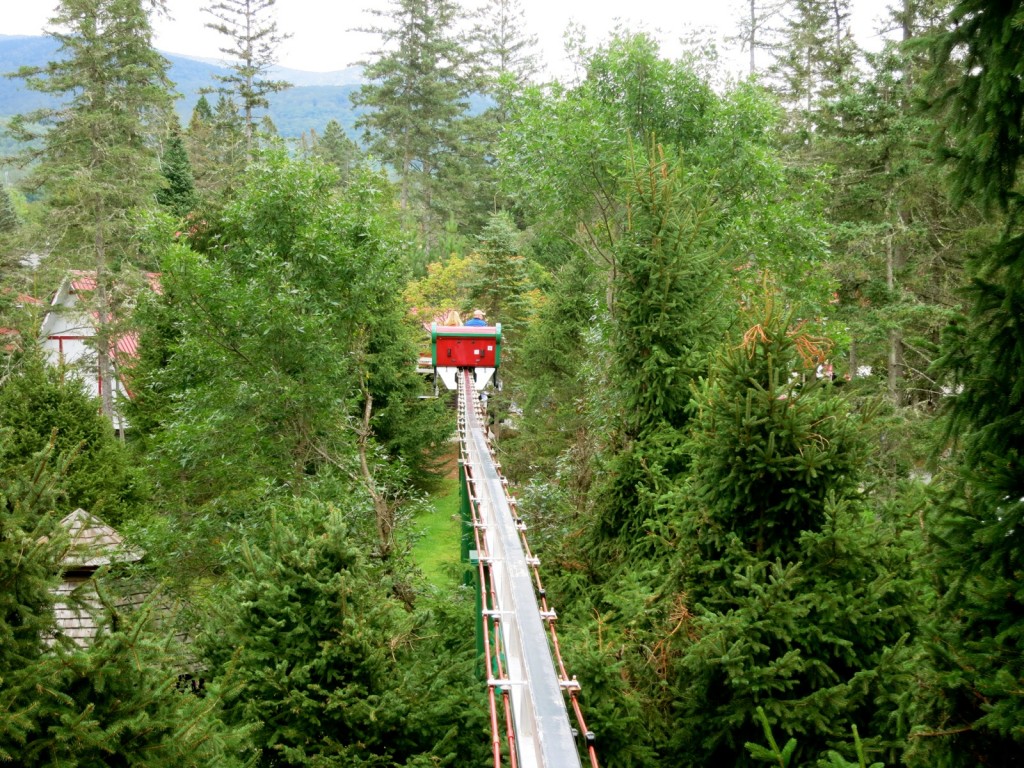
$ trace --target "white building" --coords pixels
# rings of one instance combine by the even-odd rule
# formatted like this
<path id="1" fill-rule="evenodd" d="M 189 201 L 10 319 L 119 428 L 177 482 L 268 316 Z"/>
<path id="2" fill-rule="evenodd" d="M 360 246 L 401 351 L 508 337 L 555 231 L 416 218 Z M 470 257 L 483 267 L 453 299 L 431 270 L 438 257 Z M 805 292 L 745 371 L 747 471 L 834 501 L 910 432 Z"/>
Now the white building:
<path id="1" fill-rule="evenodd" d="M 95 272 L 74 270 L 64 279 L 53 298 L 42 325 L 42 345 L 52 365 L 64 367 L 80 379 L 86 392 L 91 396 L 101 396 L 102 384 L 97 355 L 92 340 L 95 335 L 99 315 L 89 300 L 96 288 Z M 114 407 L 113 425 L 116 431 L 121 432 L 128 426 L 119 410 L 119 403 L 131 395 L 124 383 L 120 369 L 138 356 L 138 332 L 130 331 L 118 334 L 111 342 L 111 364 L 114 375 L 113 387 Z M 146 272 L 145 277 L 151 289 L 159 292 L 159 275 Z"/>

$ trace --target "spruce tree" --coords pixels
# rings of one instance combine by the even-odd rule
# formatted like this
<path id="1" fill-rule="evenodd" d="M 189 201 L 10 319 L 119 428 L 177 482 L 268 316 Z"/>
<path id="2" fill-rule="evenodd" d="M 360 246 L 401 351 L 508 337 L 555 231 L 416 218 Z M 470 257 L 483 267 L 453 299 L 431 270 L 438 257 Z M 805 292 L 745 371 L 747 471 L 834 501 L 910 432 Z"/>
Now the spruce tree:
<path id="1" fill-rule="evenodd" d="M 312 153 L 337 170 L 340 184 L 344 186 L 348 181 L 355 167 L 359 162 L 362 153 L 357 144 L 348 137 L 337 120 L 331 119 L 326 125 L 321 136 L 317 137 L 312 148 Z"/>
<path id="2" fill-rule="evenodd" d="M 689 419 L 692 384 L 705 372 L 708 357 L 727 318 L 721 304 L 724 276 L 715 248 L 715 209 L 700 179 L 688 171 L 673 149 L 654 147 L 650 159 L 639 152 L 626 194 L 628 226 L 616 248 L 617 267 L 611 335 L 614 339 L 612 376 L 622 414 L 621 433 L 622 449 L 614 460 L 611 487 L 602 501 L 598 530 L 599 539 L 617 541 L 628 548 L 645 541 L 647 521 L 656 516 L 651 504 L 659 478 L 672 478 L 686 467 L 677 446 Z"/>
<path id="3" fill-rule="evenodd" d="M 364 133 L 364 140 L 369 150 L 394 169 L 399 185 L 399 204 L 403 210 L 412 212 L 428 250 L 447 216 L 438 211 L 439 178 L 450 156 L 459 156 L 460 122 L 468 107 L 468 98 L 475 85 L 470 68 L 471 58 L 459 27 L 462 12 L 453 0 L 393 0 L 389 9 L 371 11 L 384 25 L 363 30 L 379 35 L 383 45 L 365 66 L 366 82 L 353 97 L 353 103 L 364 110 L 356 124 Z"/>
<path id="4" fill-rule="evenodd" d="M 171 211 L 177 218 L 183 219 L 195 208 L 197 201 L 195 186 L 190 163 L 180 128 L 175 120 L 166 141 L 161 161 L 162 172 L 167 184 L 157 192 L 157 200 Z"/>
<path id="5" fill-rule="evenodd" d="M 41 67 L 22 67 L 17 73 L 30 88 L 64 101 L 60 107 L 48 108 L 11 120 L 12 133 L 20 140 L 41 142 L 28 182 L 31 188 L 44 195 L 55 250 L 74 265 L 95 271 L 96 289 L 93 293 L 97 330 L 94 339 L 101 384 L 101 407 L 108 418 L 114 413 L 111 347 L 114 334 L 113 324 L 112 273 L 132 263 L 137 254 L 131 214 L 134 209 L 150 207 L 161 179 L 154 144 L 171 106 L 170 85 L 165 74 L 169 64 L 151 45 L 152 29 L 142 0 L 61 0 L 51 21 L 60 48 L 55 60 Z M 48 124 L 45 133 L 38 130 L 37 125 Z"/>
<path id="6" fill-rule="evenodd" d="M 14 232 L 20 224 L 18 216 L 6 185 L 0 185 L 0 238 Z"/>
<path id="7" fill-rule="evenodd" d="M 142 471 L 135 465 L 128 451 L 112 434 L 109 423 L 98 411 L 95 400 L 86 395 L 77 379 L 63 377 L 61 372 L 49 365 L 37 347 L 29 347 L 13 361 L 0 392 L 0 424 L 6 429 L 5 450 L 0 458 L 0 471 L 12 471 L 49 445 L 53 446 L 56 456 L 70 463 L 55 481 L 63 500 L 71 509 L 81 507 L 101 516 L 110 524 L 117 525 L 138 514 L 147 501 L 147 485 Z"/>
<path id="8" fill-rule="evenodd" d="M 514 334 L 521 331 L 528 314 L 527 293 L 530 289 L 526 258 L 523 253 L 522 237 L 509 214 L 503 212 L 492 215 L 478 238 L 479 244 L 476 249 L 479 256 L 468 278 L 470 299 L 474 307 L 484 309 L 490 325 L 499 322 Z"/>
<path id="9" fill-rule="evenodd" d="M 771 311 L 748 331 L 741 342 L 724 350 L 698 394 L 694 431 L 685 448 L 692 457 L 691 480 L 661 500 L 664 507 L 684 510 L 679 519 L 678 578 L 671 590 L 677 596 L 668 675 L 674 711 L 678 713 L 670 754 L 676 765 L 757 765 L 744 744 L 763 740 L 757 709 L 762 707 L 775 731 L 798 740 L 793 764 L 812 764 L 831 748 L 853 758 L 852 726 L 858 726 L 872 754 L 893 762 L 898 736 L 892 723 L 896 694 L 904 685 L 902 636 L 911 629 L 915 610 L 901 549 L 893 546 L 861 498 L 859 484 L 866 451 L 858 421 L 830 384 L 813 376 L 816 340 Z"/>
<path id="10" fill-rule="evenodd" d="M 474 764 L 487 750 L 479 729 L 486 707 L 482 687 L 472 679 L 472 649 L 452 653 L 431 642 L 433 659 L 423 653 L 431 623 L 428 617 L 411 615 L 375 579 L 373 570 L 345 527 L 342 512 L 314 503 L 295 502 L 279 509 L 272 519 L 266 546 L 242 545 L 241 561 L 221 592 L 219 621 L 197 642 L 214 678 L 224 677 L 241 683 L 226 707 L 229 722 L 242 726 L 260 722 L 255 738 L 263 753 L 260 765 L 286 767 L 334 765 Z"/>
<path id="11" fill-rule="evenodd" d="M 936 545 L 940 607 L 929 628 L 929 651 L 934 671 L 917 700 L 914 764 L 937 766 L 1009 766 L 1019 762 L 1024 746 L 1024 697 L 1024 599 L 1020 587 L 1024 561 L 1021 537 L 1024 527 L 1024 366 L 1024 243 L 1019 174 L 1024 145 L 1024 38 L 1019 32 L 1024 9 L 1019 1 L 997 4 L 963 0 L 952 7 L 948 30 L 934 40 L 937 65 L 932 83 L 943 128 L 936 141 L 939 151 L 951 157 L 954 201 L 976 200 L 1004 230 L 997 241 L 976 251 L 968 262 L 970 310 L 966 317 L 948 326 L 940 372 L 955 394 L 948 402 L 948 437 L 955 438 L 956 464 L 930 520 L 929 531 Z M 948 87 L 945 66 L 956 67 L 958 83 Z"/>
<path id="12" fill-rule="evenodd" d="M 227 45 L 219 50 L 230 58 L 230 74 L 217 76 L 222 85 L 221 93 L 235 97 L 241 109 L 246 150 L 250 153 L 254 150 L 257 130 L 256 110 L 269 107 L 268 96 L 292 86 L 287 81 L 267 79 L 268 72 L 275 63 L 277 48 L 287 37 L 279 34 L 276 22 L 271 16 L 276 0 L 217 0 L 204 9 L 217 20 L 205 25 L 229 39 Z"/>

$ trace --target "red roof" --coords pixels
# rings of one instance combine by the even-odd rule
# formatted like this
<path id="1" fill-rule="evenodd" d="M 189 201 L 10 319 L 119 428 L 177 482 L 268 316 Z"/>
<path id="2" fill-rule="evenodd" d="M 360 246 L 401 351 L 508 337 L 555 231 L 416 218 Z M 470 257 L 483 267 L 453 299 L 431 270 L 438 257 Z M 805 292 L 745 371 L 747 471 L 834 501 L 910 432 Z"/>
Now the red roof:
<path id="1" fill-rule="evenodd" d="M 95 271 L 71 270 L 71 289 L 76 292 L 90 291 L 95 290 L 96 286 Z"/>
<path id="2" fill-rule="evenodd" d="M 138 348 L 139 334 L 135 331 L 130 331 L 118 337 L 115 344 L 114 350 L 114 357 L 116 358 L 123 354 L 127 358 L 138 358 Z"/>
<path id="3" fill-rule="evenodd" d="M 71 287 L 74 292 L 84 292 L 96 290 L 96 282 L 95 271 L 79 270 L 70 270 L 71 282 Z M 144 272 L 143 275 L 151 289 L 158 294 L 162 293 L 162 289 L 160 281 L 161 274 L 157 272 Z"/>

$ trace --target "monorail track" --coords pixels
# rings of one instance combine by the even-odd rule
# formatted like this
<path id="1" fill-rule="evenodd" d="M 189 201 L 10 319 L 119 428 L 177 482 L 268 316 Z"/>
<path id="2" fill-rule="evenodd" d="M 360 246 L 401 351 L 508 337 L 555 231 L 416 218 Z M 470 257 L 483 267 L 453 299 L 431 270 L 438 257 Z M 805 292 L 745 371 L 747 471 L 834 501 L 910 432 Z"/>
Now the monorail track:
<path id="1" fill-rule="evenodd" d="M 586 727 L 578 702 L 579 684 L 567 675 L 558 644 L 555 613 L 548 605 L 539 575 L 539 560 L 530 553 L 524 526 L 492 451 L 470 369 L 460 371 L 459 408 L 460 465 L 463 479 L 464 509 L 468 508 L 474 548 L 470 554 L 480 592 L 481 626 L 492 730 L 492 754 L 495 767 L 509 765 L 513 768 L 581 768 L 581 748 L 585 753 L 592 768 L 598 768 L 593 735 Z M 575 714 L 576 727 L 570 724 L 569 709 Z"/>

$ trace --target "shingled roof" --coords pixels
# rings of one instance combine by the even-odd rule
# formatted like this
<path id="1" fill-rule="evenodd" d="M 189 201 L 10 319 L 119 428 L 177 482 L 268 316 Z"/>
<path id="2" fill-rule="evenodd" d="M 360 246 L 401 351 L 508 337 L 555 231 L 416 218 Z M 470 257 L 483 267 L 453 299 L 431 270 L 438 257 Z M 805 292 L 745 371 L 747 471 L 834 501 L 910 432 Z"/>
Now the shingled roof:
<path id="1" fill-rule="evenodd" d="M 118 532 L 106 524 L 99 518 L 79 508 L 62 519 L 60 524 L 67 530 L 69 538 L 68 551 L 61 563 L 65 571 L 94 570 L 100 566 L 115 563 L 137 562 L 142 559 L 144 553 L 126 545 Z"/>
<path id="2" fill-rule="evenodd" d="M 62 520 L 61 525 L 68 531 L 69 545 L 62 563 L 64 573 L 61 584 L 56 590 L 54 607 L 57 632 L 71 639 L 78 645 L 84 647 L 90 644 L 96 634 L 102 609 L 102 605 L 91 581 L 92 574 L 101 566 L 116 563 L 138 562 L 144 554 L 141 550 L 126 545 L 120 534 L 97 517 L 81 509 L 77 509 Z M 119 607 L 140 604 L 145 598 L 144 594 L 122 595 L 116 602 Z"/>

